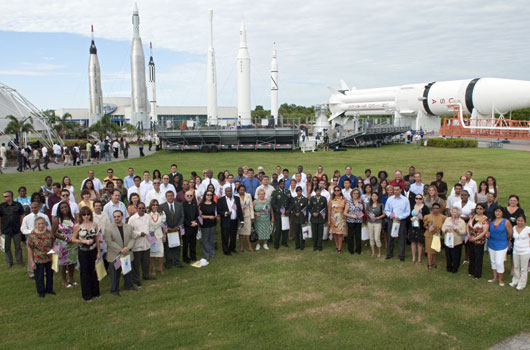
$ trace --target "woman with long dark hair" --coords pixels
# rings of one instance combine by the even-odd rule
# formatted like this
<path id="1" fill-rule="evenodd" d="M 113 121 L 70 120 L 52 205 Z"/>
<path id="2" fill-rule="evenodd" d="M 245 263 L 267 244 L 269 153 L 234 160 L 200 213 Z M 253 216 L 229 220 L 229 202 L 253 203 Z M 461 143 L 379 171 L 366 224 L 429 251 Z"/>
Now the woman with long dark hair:
<path id="1" fill-rule="evenodd" d="M 85 301 L 89 302 L 94 298 L 100 297 L 99 283 L 96 271 L 96 260 L 101 258 L 100 246 L 100 242 L 97 236 L 98 232 L 97 224 L 94 223 L 92 211 L 86 206 L 80 207 L 80 221 L 75 226 L 73 233 L 72 242 L 79 244 L 79 253 L 78 255 L 80 267 L 80 275 L 82 292 L 82 296 Z"/>
<path id="2" fill-rule="evenodd" d="M 58 262 L 63 284 L 66 288 L 70 288 L 78 284 L 74 280 L 75 267 L 77 263 L 78 251 L 77 244 L 72 242 L 75 219 L 71 212 L 69 205 L 65 202 L 60 202 L 57 211 L 57 216 L 52 219 L 52 231 L 56 236 L 60 235 L 62 239 L 56 240 L 53 250 L 58 254 Z M 68 279 L 66 272 L 68 269 Z"/>

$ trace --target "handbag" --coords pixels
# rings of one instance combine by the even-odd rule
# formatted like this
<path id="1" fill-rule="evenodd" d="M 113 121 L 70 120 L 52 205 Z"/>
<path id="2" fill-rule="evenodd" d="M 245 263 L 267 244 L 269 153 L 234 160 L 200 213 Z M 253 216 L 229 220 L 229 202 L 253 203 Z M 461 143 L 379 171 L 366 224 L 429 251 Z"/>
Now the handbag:
<path id="1" fill-rule="evenodd" d="M 446 247 L 450 248 L 454 248 L 454 234 L 451 232 L 449 232 L 445 234 L 445 236 L 444 243 Z"/>
<path id="2" fill-rule="evenodd" d="M 311 226 L 307 225 L 302 227 L 302 237 L 304 240 L 312 238 L 312 233 Z"/>
<path id="3" fill-rule="evenodd" d="M 251 226 L 251 230 L 250 241 L 252 242 L 256 242 L 258 239 L 258 235 L 256 229 L 255 231 L 254 225 Z"/>

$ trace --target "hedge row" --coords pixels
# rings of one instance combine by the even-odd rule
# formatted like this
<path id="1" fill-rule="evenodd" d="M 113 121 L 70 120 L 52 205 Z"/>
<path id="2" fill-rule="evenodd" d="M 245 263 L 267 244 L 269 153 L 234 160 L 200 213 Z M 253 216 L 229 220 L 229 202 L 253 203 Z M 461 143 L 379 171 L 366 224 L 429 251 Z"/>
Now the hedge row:
<path id="1" fill-rule="evenodd" d="M 431 147 L 455 148 L 471 148 L 478 147 L 478 141 L 472 139 L 450 138 L 428 138 L 427 145 Z"/>

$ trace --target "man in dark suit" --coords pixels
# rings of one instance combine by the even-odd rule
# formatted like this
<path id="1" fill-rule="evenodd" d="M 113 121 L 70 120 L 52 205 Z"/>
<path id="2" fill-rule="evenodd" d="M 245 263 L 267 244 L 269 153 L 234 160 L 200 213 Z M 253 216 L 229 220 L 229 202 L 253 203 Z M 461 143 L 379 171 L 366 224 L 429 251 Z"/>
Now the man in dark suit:
<path id="1" fill-rule="evenodd" d="M 175 196 L 172 190 L 171 191 L 166 192 L 166 203 L 161 204 L 160 209 L 166 214 L 167 230 L 168 233 L 179 232 L 180 235 L 180 226 L 183 225 L 184 219 L 183 207 L 182 204 L 175 201 Z M 166 269 L 170 269 L 172 266 L 183 267 L 180 262 L 180 256 L 181 246 L 170 248 L 166 239 L 164 243 L 165 265 Z"/>
<path id="2" fill-rule="evenodd" d="M 182 174 L 177 172 L 177 166 L 176 164 L 172 164 L 170 168 L 171 171 L 169 175 L 169 183 L 172 184 L 174 183 L 174 179 L 175 177 L 179 177 L 180 181 L 179 182 L 181 185 L 183 182 L 183 176 Z"/>
<path id="3" fill-rule="evenodd" d="M 225 190 L 225 196 L 218 199 L 217 206 L 217 212 L 221 219 L 221 229 L 223 253 L 230 256 L 232 252 L 236 254 L 236 239 L 238 226 L 244 224 L 244 219 L 239 197 L 233 196 L 231 187 L 227 187 Z"/>
<path id="4" fill-rule="evenodd" d="M 130 255 L 131 262 L 135 259 L 131 251 L 134 245 L 135 241 L 133 237 L 133 231 L 131 226 L 122 222 L 123 218 L 123 213 L 119 210 L 115 210 L 113 213 L 113 224 L 106 225 L 104 235 L 107 246 L 107 251 L 106 258 L 109 265 L 109 269 L 111 280 L 111 293 L 120 297 L 119 286 L 121 267 L 117 269 L 114 266 L 114 260 L 121 256 Z M 132 282 L 132 271 L 124 275 L 124 290 L 136 290 Z"/>
<path id="5" fill-rule="evenodd" d="M 318 250 L 322 251 L 323 232 L 324 224 L 327 219 L 327 199 L 323 196 L 321 196 L 321 189 L 318 185 L 315 189 L 315 196 L 312 196 L 309 201 L 309 210 L 312 230 L 313 240 L 314 245 L 313 248 L 314 251 Z"/>

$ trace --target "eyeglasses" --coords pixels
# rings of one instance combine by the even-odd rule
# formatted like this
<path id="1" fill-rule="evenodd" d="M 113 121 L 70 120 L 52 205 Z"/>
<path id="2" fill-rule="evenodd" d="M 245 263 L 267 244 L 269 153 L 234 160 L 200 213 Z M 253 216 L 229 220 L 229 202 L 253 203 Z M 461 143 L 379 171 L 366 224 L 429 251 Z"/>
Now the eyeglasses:
<path id="1" fill-rule="evenodd" d="M 207 194 L 204 196 L 214 196 L 211 194 Z"/>
<path id="2" fill-rule="evenodd" d="M 83 217 L 87 216 L 91 216 L 91 214 L 87 213 L 82 215 Z"/>
<path id="3" fill-rule="evenodd" d="M 156 204 L 151 205 L 154 207 L 158 207 L 160 205 Z"/>
<path id="4" fill-rule="evenodd" d="M 414 199 L 418 200 L 422 200 L 422 197 L 417 197 Z"/>
<path id="5" fill-rule="evenodd" d="M 334 190 L 334 192 L 341 192 L 341 190 Z"/>
<path id="6" fill-rule="evenodd" d="M 483 210 L 485 209 L 481 207 L 477 207 L 476 210 Z"/>
<path id="7" fill-rule="evenodd" d="M 69 197 L 69 195 L 67 194 L 62 194 L 61 197 Z M 4 197 L 5 197 L 5 196 L 4 195 Z"/>
<path id="8" fill-rule="evenodd" d="M 159 186 L 160 182 L 153 182 L 154 186 L 156 184 L 158 184 Z"/>
<path id="9" fill-rule="evenodd" d="M 194 196 L 192 195 L 187 195 L 184 197 L 188 198 L 192 198 Z"/>
<path id="10" fill-rule="evenodd" d="M 145 207 L 138 207 L 138 210 L 145 210 Z"/>

